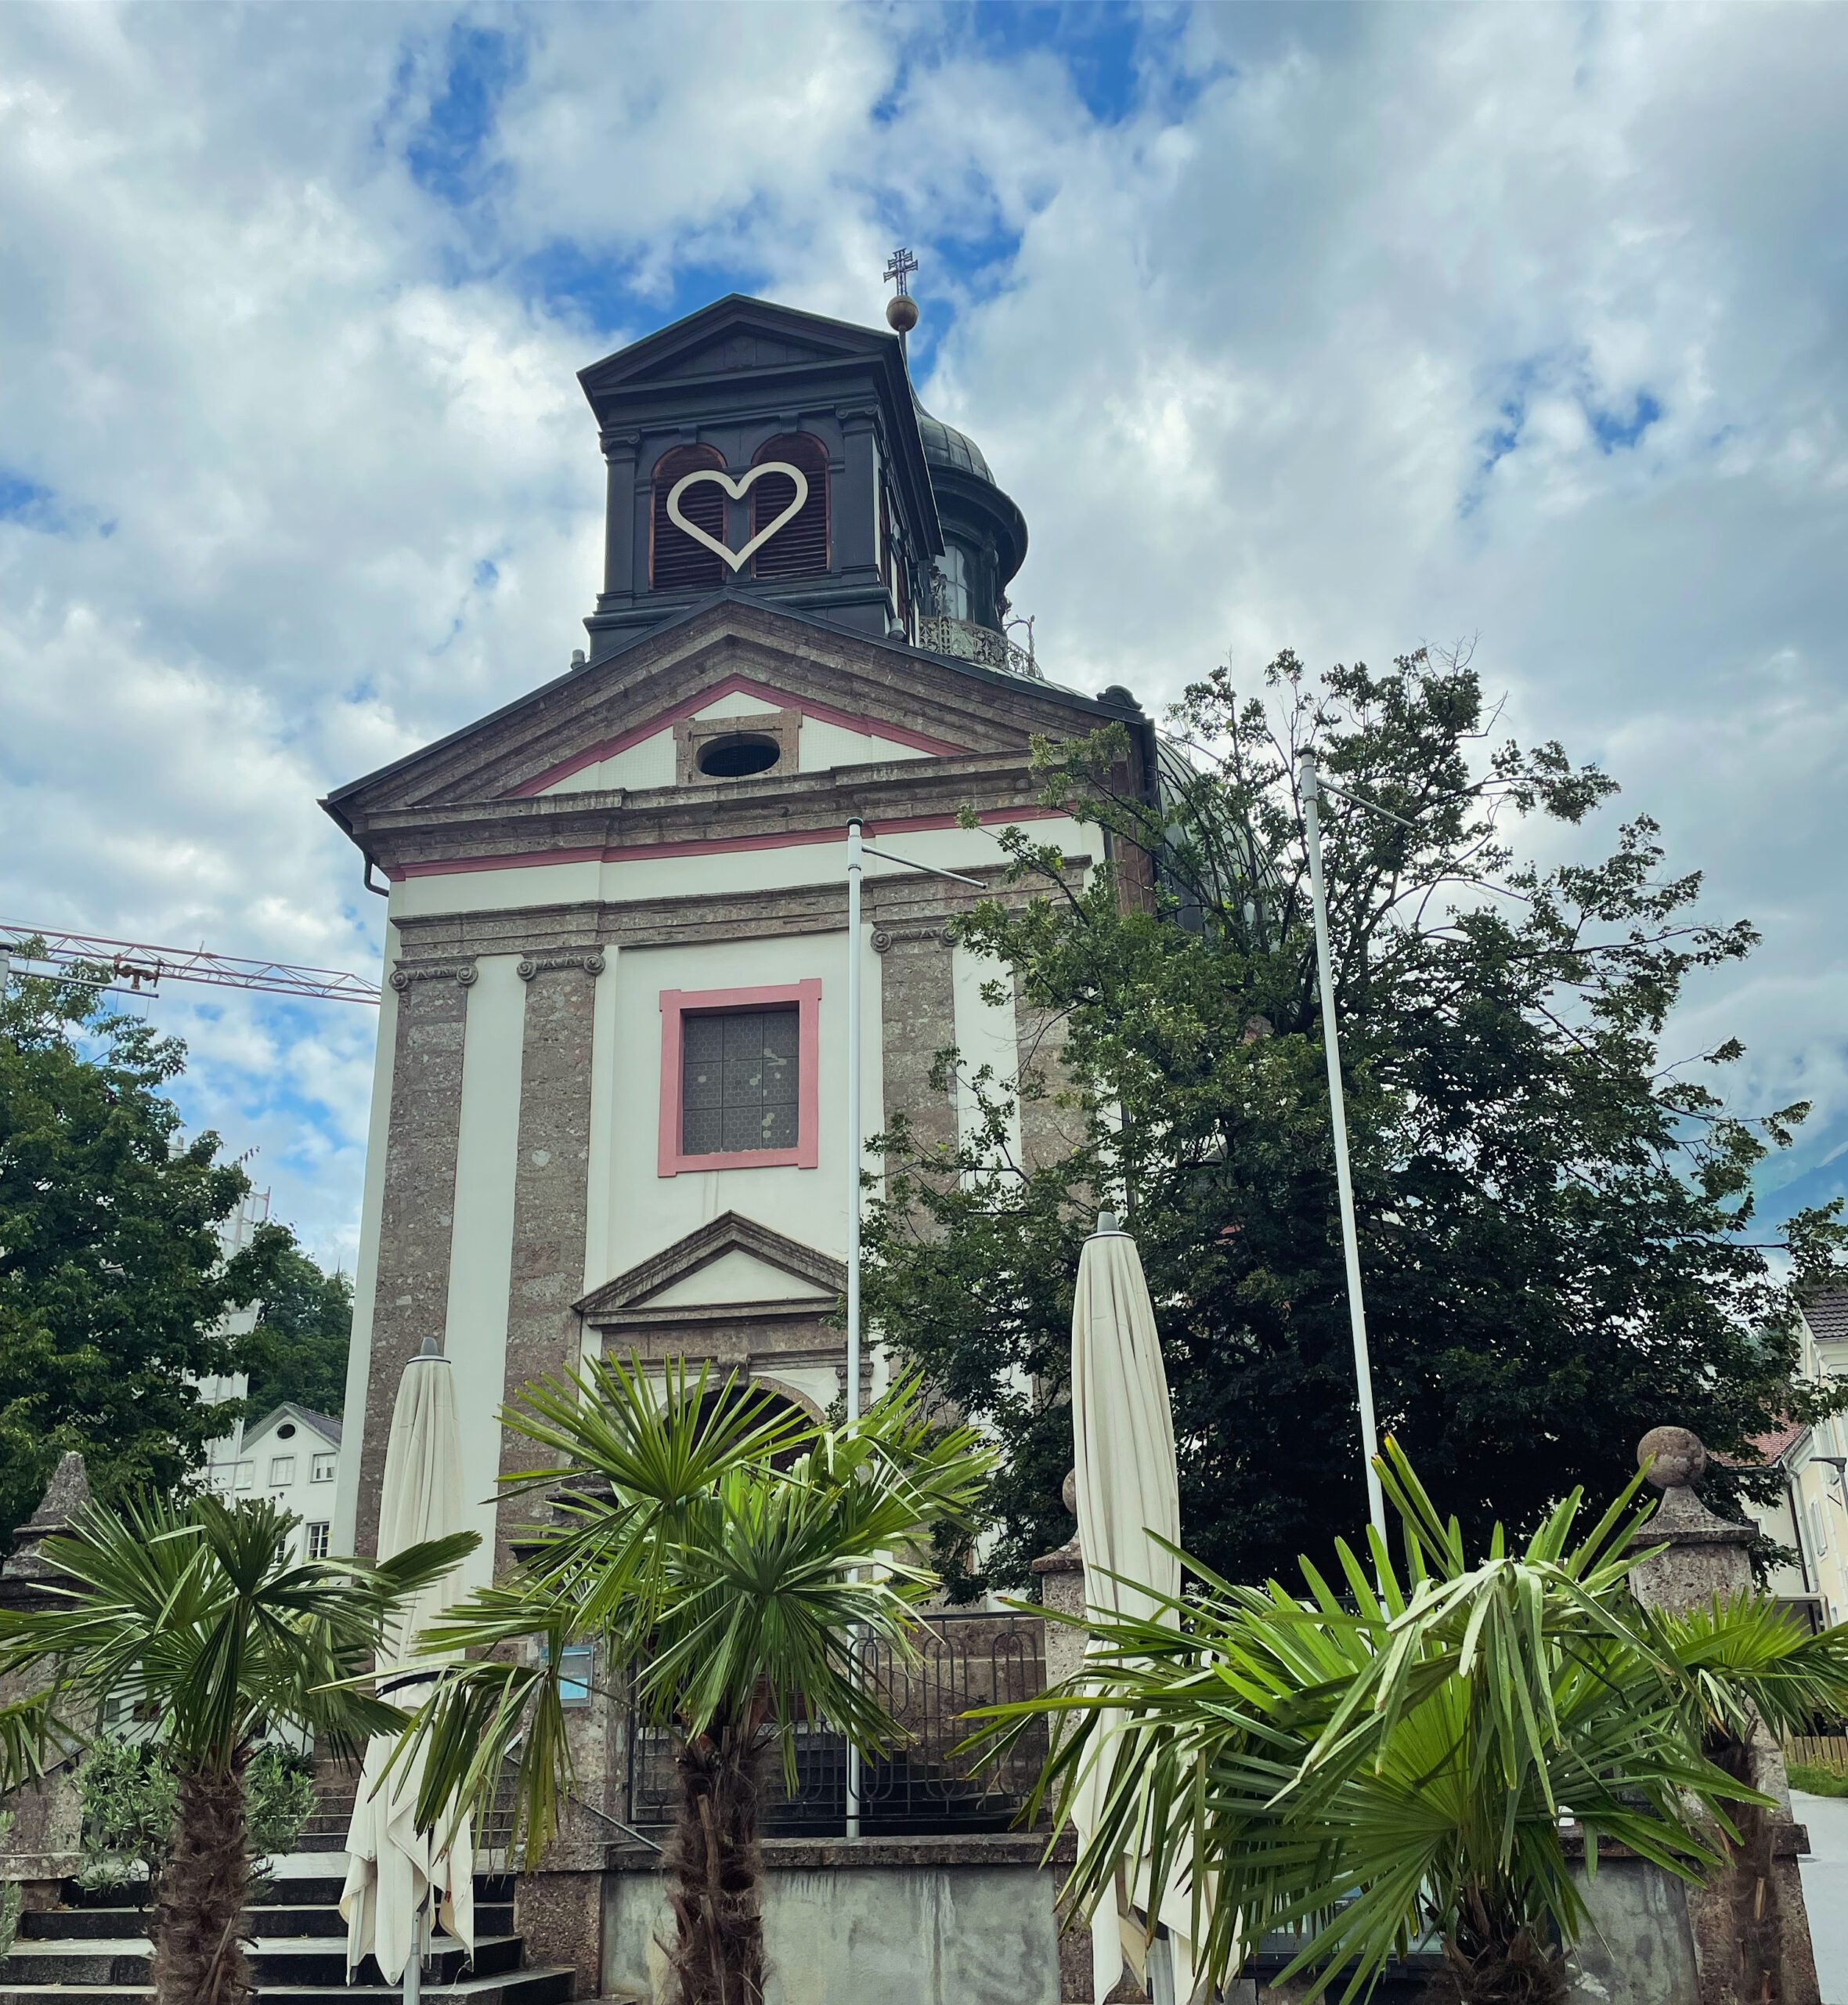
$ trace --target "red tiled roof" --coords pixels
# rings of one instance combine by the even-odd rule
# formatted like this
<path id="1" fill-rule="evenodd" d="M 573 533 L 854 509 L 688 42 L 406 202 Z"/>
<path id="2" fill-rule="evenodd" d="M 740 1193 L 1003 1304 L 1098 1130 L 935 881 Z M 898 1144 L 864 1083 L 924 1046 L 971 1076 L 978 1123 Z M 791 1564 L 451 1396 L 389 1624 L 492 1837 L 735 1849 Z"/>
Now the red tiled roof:
<path id="1" fill-rule="evenodd" d="M 1774 1462 L 1807 1431 L 1806 1424 L 1794 1421 L 1788 1421 L 1775 1431 L 1769 1433 L 1748 1437 L 1749 1445 L 1758 1451 L 1766 1462 Z"/>
<path id="2" fill-rule="evenodd" d="M 1848 1341 L 1848 1288 L 1836 1287 L 1822 1290 L 1804 1302 L 1801 1311 L 1816 1341 Z"/>

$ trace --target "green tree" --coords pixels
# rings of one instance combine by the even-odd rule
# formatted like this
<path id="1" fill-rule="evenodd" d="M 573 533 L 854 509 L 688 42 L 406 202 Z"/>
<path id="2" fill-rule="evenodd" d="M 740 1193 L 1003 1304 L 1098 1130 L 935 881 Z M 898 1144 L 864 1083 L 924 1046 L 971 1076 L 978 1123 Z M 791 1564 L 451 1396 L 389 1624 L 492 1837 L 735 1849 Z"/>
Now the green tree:
<path id="1" fill-rule="evenodd" d="M 532 1858 L 552 1835 L 570 1772 L 560 1699 L 566 1647 L 588 1642 L 616 1674 L 629 1675 L 640 1717 L 670 1736 L 680 1797 L 666 1866 L 676 1988 L 663 2005 L 756 2005 L 764 1986 L 758 1798 L 765 1761 L 778 1750 L 792 1786 L 797 1725 L 825 1718 L 867 1754 L 895 1741 L 900 1731 L 856 1669 L 855 1637 L 904 1653 L 915 1606 L 937 1588 L 936 1575 L 908 1555 L 933 1521 L 963 1518 L 988 1465 L 971 1431 L 931 1426 L 912 1388 L 897 1387 L 856 1422 L 842 1428 L 767 1415 L 757 1403 L 671 1371 L 663 1392 L 632 1365 L 608 1360 L 577 1378 L 541 1382 L 503 1418 L 556 1459 L 516 1486 L 527 1492 L 565 1486 L 552 1523 L 512 1577 L 451 1610 L 425 1635 L 432 1647 L 496 1652 L 445 1671 L 399 1752 L 428 1744 L 419 1820 L 433 1826 L 458 1797 L 486 1808 L 507 1758 L 517 1758 L 516 1828 Z M 543 1646 L 508 1661 L 507 1645 Z"/>
<path id="2" fill-rule="evenodd" d="M 217 1135 L 182 1136 L 179 1111 L 162 1089 L 184 1069 L 184 1044 L 112 1009 L 77 982 L 26 977 L 0 989 L 0 1552 L 33 1508 L 65 1448 L 81 1450 L 97 1496 L 117 1496 L 138 1485 L 165 1490 L 204 1463 L 206 1444 L 228 1429 L 236 1409 L 215 1410 L 200 1400 L 194 1378 L 242 1369 L 242 1344 L 222 1327 L 226 1312 L 262 1295 L 290 1240 L 280 1226 L 262 1226 L 231 1260 L 224 1259 L 217 1227 L 233 1215 L 251 1187 L 240 1167 L 219 1159 Z"/>
<path id="3" fill-rule="evenodd" d="M 0 1689 L 42 1671 L 48 1682 L 0 1710 L 0 1796 L 78 1743 L 107 1700 L 127 1699 L 153 1725 L 150 1738 L 177 1783 L 173 1841 L 161 1871 L 150 1925 L 156 2005 L 231 2005 L 249 1996 L 248 1969 L 241 1945 L 251 1865 L 246 1786 L 259 1738 L 277 1725 L 305 1729 L 324 1751 L 357 1758 L 370 1735 L 400 1728 L 406 1714 L 357 1689 L 394 1610 L 421 1587 L 440 1577 L 479 1542 L 473 1532 L 417 1545 L 379 1566 L 349 1559 L 296 1561 L 292 1555 L 296 1518 L 266 1501 L 233 1504 L 204 1494 L 186 1502 L 163 1498 L 90 1506 L 68 1532 L 47 1537 L 39 1552 L 54 1568 L 48 1607 L 0 1612 Z"/>
<path id="4" fill-rule="evenodd" d="M 1059 1067 L 1034 1063 L 1018 1082 L 964 1073 L 989 1114 L 984 1130 L 951 1151 L 923 1149 L 901 1121 L 886 1138 L 888 1184 L 868 1210 L 867 1311 L 937 1387 L 1004 1444 L 990 1577 L 1022 1584 L 1027 1561 L 1070 1533 L 1057 1491 L 1070 1461 L 1069 1317 L 1078 1248 L 1102 1202 L 1129 1209 L 1156 1306 L 1173 1399 L 1189 1545 L 1218 1572 L 1250 1580 L 1319 1553 L 1362 1513 L 1362 1478 L 1296 767 L 1313 748 L 1326 775 L 1388 815 L 1328 800 L 1324 858 L 1379 1418 L 1411 1445 L 1435 1496 L 1478 1536 L 1496 1518 L 1530 1530 L 1565 1487 L 1617 1488 L 1643 1432 L 1666 1420 L 1691 1425 L 1722 1451 L 1828 1400 L 1793 1382 L 1796 1288 L 1839 1258 L 1839 1206 L 1760 1229 L 1751 1180 L 1806 1110 L 1741 1118 L 1720 1094 L 1734 1041 L 1672 1064 L 1660 1049 L 1664 1021 L 1691 977 L 1745 957 L 1755 933 L 1698 916 L 1699 877 L 1669 872 L 1651 822 L 1630 820 L 1602 860 L 1540 864 L 1514 847 L 1523 822 L 1553 854 L 1616 787 L 1554 745 L 1495 746 L 1476 675 L 1417 655 L 1384 674 L 1338 667 L 1316 683 L 1287 655 L 1244 697 L 1222 670 L 1186 693 L 1159 804 L 1127 788 L 1121 728 L 1081 745 L 1039 747 L 1045 800 L 1095 828 L 1117 864 L 1075 887 L 1057 854 L 1009 832 L 1015 891 L 964 919 L 961 934 L 1011 970 Z M 1063 1135 L 1019 1161 L 1007 1140 L 1016 1102 L 1030 1136 Z"/>
<path id="5" fill-rule="evenodd" d="M 1595 1526 L 1582 1530 L 1580 1492 L 1556 1505 L 1523 1548 L 1495 1526 L 1475 1557 L 1456 1524 L 1442 1515 L 1392 1443 L 1376 1465 L 1403 1529 L 1403 1569 L 1375 1534 L 1364 1563 L 1341 1544 L 1334 1584 L 1304 1560 L 1301 1585 L 1235 1586 L 1193 1562 L 1196 1588 L 1146 1620 L 1096 1624 L 1090 1653 L 1074 1677 L 1033 1702 L 997 1709 L 987 1734 L 1000 1746 L 1052 1715 L 1062 1721 L 1039 1788 L 1063 1800 L 1087 1770 L 1105 1779 L 1101 1818 L 1073 1871 L 1072 1893 L 1085 1909 L 1113 1892 L 1117 1859 L 1126 1851 L 1148 1862 L 1151 1904 L 1182 1895 L 1215 1987 L 1231 1978 L 1267 1931 L 1301 1931 L 1302 1949 L 1282 1980 L 1307 1973 L 1310 1999 L 1336 1985 L 1344 1999 L 1370 1995 L 1388 1961 L 1434 1933 L 1444 1943 L 1444 1968 L 1428 1996 L 1466 2005 L 1563 2005 L 1566 1953 L 1588 1920 L 1561 1826 L 1569 1814 L 1591 1855 L 1615 1842 L 1689 1881 L 1728 1866 L 1727 1848 L 1743 1844 L 1755 1879 L 1768 1797 L 1740 1781 L 1743 1749 L 1757 1721 L 1793 1731 L 1848 1700 L 1848 1629 L 1807 1635 L 1767 1597 L 1749 1596 L 1676 1617 L 1646 1610 L 1633 1600 L 1628 1577 L 1648 1547 L 1633 1479 Z M 1772 1966 L 1747 1963 L 1741 1996 L 1775 1982 Z M 1193 1866 L 1214 1876 L 1210 1916 Z"/>
<path id="6" fill-rule="evenodd" d="M 353 1305 L 353 1283 L 344 1272 L 327 1273 L 293 1242 L 280 1253 L 268 1287 L 259 1301 L 258 1323 L 244 1346 L 249 1359 L 248 1402 L 252 1417 L 261 1417 L 285 1400 L 337 1418 L 342 1414 Z"/>

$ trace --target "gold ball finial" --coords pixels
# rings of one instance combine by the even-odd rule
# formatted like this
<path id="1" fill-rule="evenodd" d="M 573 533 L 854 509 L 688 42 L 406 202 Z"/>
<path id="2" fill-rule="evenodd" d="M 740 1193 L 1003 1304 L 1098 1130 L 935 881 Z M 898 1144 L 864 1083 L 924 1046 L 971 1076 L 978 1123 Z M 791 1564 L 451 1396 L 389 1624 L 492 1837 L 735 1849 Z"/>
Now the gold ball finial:
<path id="1" fill-rule="evenodd" d="M 901 334 L 907 334 L 917 326 L 920 313 L 915 301 L 907 293 L 893 295 L 886 304 L 886 317 L 890 327 Z"/>

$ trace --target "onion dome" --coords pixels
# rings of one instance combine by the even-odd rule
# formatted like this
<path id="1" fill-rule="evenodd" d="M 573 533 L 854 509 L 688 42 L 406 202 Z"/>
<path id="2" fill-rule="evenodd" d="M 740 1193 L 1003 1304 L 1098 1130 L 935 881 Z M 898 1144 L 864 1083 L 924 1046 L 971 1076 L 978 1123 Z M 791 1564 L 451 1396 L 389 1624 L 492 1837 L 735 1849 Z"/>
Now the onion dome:
<path id="1" fill-rule="evenodd" d="M 913 400 L 925 457 L 944 536 L 945 554 L 940 562 L 942 612 L 950 618 L 1000 632 L 1005 612 L 1006 587 L 1021 566 L 1027 548 L 1027 525 L 1017 505 L 999 487 L 980 449 L 965 432 L 929 414 L 913 392 Z"/>

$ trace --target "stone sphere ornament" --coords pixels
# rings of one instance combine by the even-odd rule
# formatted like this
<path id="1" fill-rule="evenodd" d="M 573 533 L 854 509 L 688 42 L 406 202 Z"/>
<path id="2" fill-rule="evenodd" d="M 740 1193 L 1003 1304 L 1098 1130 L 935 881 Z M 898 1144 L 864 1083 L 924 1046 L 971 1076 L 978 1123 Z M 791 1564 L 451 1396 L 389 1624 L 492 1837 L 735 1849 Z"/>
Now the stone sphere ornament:
<path id="1" fill-rule="evenodd" d="M 1686 1428 L 1670 1425 L 1653 1428 L 1638 1442 L 1637 1465 L 1647 1470 L 1648 1481 L 1661 1490 L 1697 1485 L 1708 1469 L 1709 1457 L 1698 1435 Z"/>

